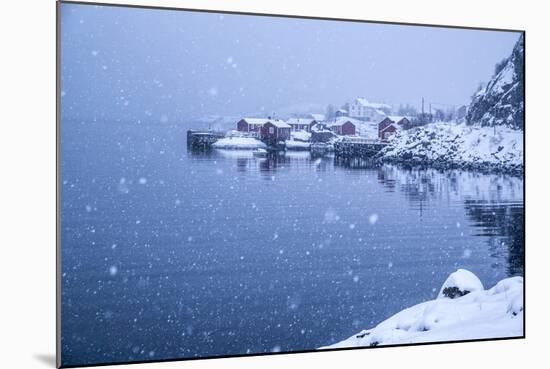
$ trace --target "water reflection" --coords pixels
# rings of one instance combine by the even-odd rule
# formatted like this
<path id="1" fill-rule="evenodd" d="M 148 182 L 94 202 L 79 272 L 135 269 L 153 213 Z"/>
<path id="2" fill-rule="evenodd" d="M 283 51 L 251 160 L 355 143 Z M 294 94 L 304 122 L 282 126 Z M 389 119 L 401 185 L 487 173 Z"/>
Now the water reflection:
<path id="1" fill-rule="evenodd" d="M 333 160 L 332 156 L 314 157 L 307 151 L 283 152 L 281 151 L 277 152 L 273 151 L 269 152 L 264 156 L 255 156 L 251 150 L 240 150 L 214 149 L 209 151 L 191 150 L 188 151 L 191 157 L 197 160 L 228 159 L 235 160 L 237 171 L 244 173 L 257 173 L 261 175 L 266 179 L 272 179 L 272 175 L 283 169 L 290 167 L 295 168 L 313 168 L 318 171 L 325 171 L 333 169 Z"/>
<path id="2" fill-rule="evenodd" d="M 486 237 L 490 252 L 496 263 L 504 257 L 506 261 L 506 268 L 509 275 L 524 275 L 524 207 L 520 204 L 501 204 L 483 200 L 465 200 L 464 205 L 468 216 L 474 223 L 479 232 L 475 235 Z M 498 264 L 494 264 L 493 267 L 498 267 Z"/>
<path id="3" fill-rule="evenodd" d="M 375 169 L 381 166 L 374 161 L 369 159 L 355 157 L 334 157 L 334 166 L 339 167 L 350 169 Z"/>
<path id="4" fill-rule="evenodd" d="M 235 160 L 237 171 L 243 173 L 256 173 L 265 179 L 272 180 L 277 172 L 284 169 L 292 170 L 307 168 L 318 172 L 343 171 L 352 174 L 362 174 L 374 176 L 377 182 L 389 193 L 395 192 L 403 195 L 410 209 L 416 210 L 420 221 L 427 210 L 438 206 L 441 201 L 458 205 L 463 208 L 473 230 L 472 236 L 483 237 L 486 241 L 494 268 L 500 268 L 503 262 L 508 275 L 522 275 L 524 270 L 524 229 L 523 178 L 497 174 L 488 174 L 457 170 L 444 171 L 433 169 L 404 168 L 393 165 L 379 165 L 370 160 L 356 158 L 346 159 L 330 156 L 312 157 L 309 152 L 286 152 L 270 153 L 265 157 L 254 157 L 251 151 L 214 150 L 207 153 L 193 153 L 195 157 L 204 157 Z"/>
<path id="5" fill-rule="evenodd" d="M 394 166 L 384 165 L 378 169 L 378 181 L 390 191 L 397 189 L 403 193 L 413 208 L 419 211 L 420 217 L 424 208 L 431 206 L 430 201 L 443 199 L 462 203 L 468 217 L 471 221 L 471 225 L 476 231 L 473 235 L 485 238 L 492 257 L 494 261 L 491 267 L 498 268 L 503 259 L 506 263 L 505 267 L 508 275 L 523 275 L 524 269 L 524 225 L 523 182 L 522 178 L 497 174 L 484 174 L 466 171 L 455 170 L 443 171 L 432 169 L 401 169 Z"/>

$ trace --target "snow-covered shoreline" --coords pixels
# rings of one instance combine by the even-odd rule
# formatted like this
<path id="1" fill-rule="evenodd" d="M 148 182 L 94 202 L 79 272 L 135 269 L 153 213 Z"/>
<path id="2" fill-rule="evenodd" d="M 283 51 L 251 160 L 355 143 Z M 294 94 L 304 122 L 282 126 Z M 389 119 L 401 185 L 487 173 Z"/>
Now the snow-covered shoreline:
<path id="1" fill-rule="evenodd" d="M 219 149 L 245 150 L 248 149 L 248 150 L 267 147 L 263 142 L 255 138 L 249 137 L 234 137 L 230 136 L 221 139 L 212 144 L 212 147 Z"/>
<path id="2" fill-rule="evenodd" d="M 523 175 L 523 131 L 500 126 L 496 127 L 485 127 L 462 124 L 444 123 L 435 123 L 405 131 L 399 131 L 390 140 L 389 144 L 377 155 L 377 159 L 384 162 L 434 167 L 440 169 L 462 169 L 492 172 L 501 172 L 518 175 Z"/>
<path id="3" fill-rule="evenodd" d="M 443 285 L 436 299 L 418 304 L 402 311 L 385 320 L 373 328 L 362 331 L 340 342 L 319 349 L 323 349 L 431 342 L 438 342 L 468 340 L 489 338 L 522 337 L 524 333 L 523 304 L 523 277 L 513 277 L 504 279 L 488 290 L 484 289 L 480 280 L 472 273 L 466 270 L 460 269 L 450 275 Z"/>

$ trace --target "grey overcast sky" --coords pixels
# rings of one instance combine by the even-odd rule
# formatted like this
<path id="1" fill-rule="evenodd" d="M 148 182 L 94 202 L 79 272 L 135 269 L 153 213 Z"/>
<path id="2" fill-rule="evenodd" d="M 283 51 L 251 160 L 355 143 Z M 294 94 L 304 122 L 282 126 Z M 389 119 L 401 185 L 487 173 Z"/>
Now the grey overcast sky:
<path id="1" fill-rule="evenodd" d="M 357 96 L 363 96 L 372 101 L 400 104 L 410 103 L 418 107 L 422 96 L 429 102 L 454 105 L 467 104 L 479 83 L 489 81 L 496 63 L 510 54 L 520 33 L 412 26 L 255 16 L 70 4 L 61 4 L 61 77 L 62 113 L 64 117 L 82 119 L 157 119 L 173 121 L 212 114 L 237 115 L 259 112 L 286 111 L 313 104 L 338 106 Z"/>

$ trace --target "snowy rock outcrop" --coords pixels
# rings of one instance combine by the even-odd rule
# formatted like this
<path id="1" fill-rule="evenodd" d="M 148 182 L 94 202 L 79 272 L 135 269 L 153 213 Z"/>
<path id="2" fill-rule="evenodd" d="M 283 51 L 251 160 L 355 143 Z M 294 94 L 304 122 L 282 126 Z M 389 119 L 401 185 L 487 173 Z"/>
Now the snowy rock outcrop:
<path id="1" fill-rule="evenodd" d="M 440 290 L 439 294 L 437 298 L 454 298 L 463 296 L 471 292 L 478 291 L 483 291 L 484 287 L 478 277 L 470 271 L 462 269 L 458 269 L 458 270 L 450 275 L 444 283 Z"/>
<path id="2" fill-rule="evenodd" d="M 331 348 L 354 347 L 429 342 L 439 342 L 488 338 L 515 337 L 522 337 L 524 332 L 523 307 L 523 277 L 513 277 L 502 280 L 489 290 L 484 290 L 480 281 L 473 273 L 460 269 L 446 280 L 437 299 L 421 303 L 398 313 L 371 329 L 365 330 L 345 340 L 323 348 Z M 457 295 L 452 298 L 447 298 L 444 294 L 445 288 L 454 287 L 461 292 L 470 291 L 462 296 Z"/>
<path id="3" fill-rule="evenodd" d="M 518 129 L 523 129 L 524 125 L 523 115 L 524 113 L 524 85 L 523 81 L 524 75 L 524 39 L 522 34 L 515 46 L 511 55 L 502 65 L 501 70 L 493 76 L 485 88 L 481 89 L 474 97 L 468 109 L 466 120 L 468 124 L 480 124 L 483 126 L 504 125 Z"/>
<path id="4" fill-rule="evenodd" d="M 456 168 L 495 171 L 519 174 L 523 173 L 523 131 L 502 126 L 496 127 L 486 127 L 439 122 L 407 130 L 398 131 L 392 138 L 389 143 L 378 155 L 378 159 L 385 162 L 404 163 L 415 165 L 428 165 L 440 169 Z"/>

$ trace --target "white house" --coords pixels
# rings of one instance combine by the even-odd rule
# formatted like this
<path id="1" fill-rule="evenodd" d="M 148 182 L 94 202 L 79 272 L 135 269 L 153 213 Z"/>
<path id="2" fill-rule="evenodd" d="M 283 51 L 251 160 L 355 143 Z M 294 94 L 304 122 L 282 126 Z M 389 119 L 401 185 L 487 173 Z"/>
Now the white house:
<path id="1" fill-rule="evenodd" d="M 390 106 L 386 104 L 369 102 L 366 98 L 359 97 L 361 98 L 356 98 L 353 102 L 349 103 L 349 116 L 355 118 L 362 120 L 369 121 L 378 122 L 385 118 L 389 114 L 391 110 Z"/>

